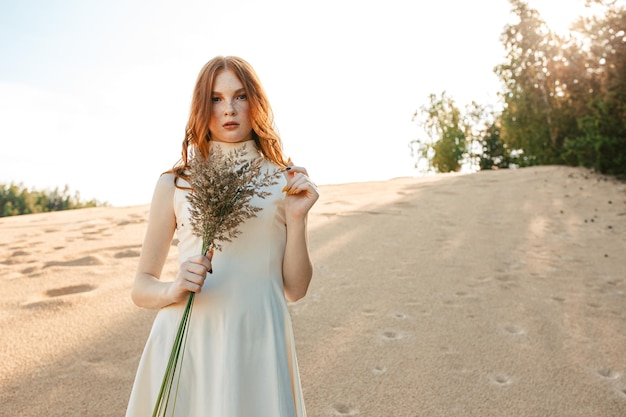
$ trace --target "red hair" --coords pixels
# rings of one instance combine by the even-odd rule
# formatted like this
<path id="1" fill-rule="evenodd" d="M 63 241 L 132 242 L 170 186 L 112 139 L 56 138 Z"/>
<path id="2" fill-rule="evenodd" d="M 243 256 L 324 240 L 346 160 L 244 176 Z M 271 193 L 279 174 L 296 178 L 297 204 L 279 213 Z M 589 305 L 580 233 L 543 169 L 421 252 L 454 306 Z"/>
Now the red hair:
<path id="1" fill-rule="evenodd" d="M 209 154 L 209 144 L 210 138 L 209 123 L 212 107 L 212 94 L 214 82 L 217 74 L 221 71 L 227 69 L 233 71 L 244 87 L 250 106 L 250 116 L 252 128 L 252 136 L 258 148 L 264 156 L 282 168 L 287 167 L 282 150 L 282 142 L 274 124 L 273 113 L 267 96 L 256 73 L 250 64 L 241 58 L 233 56 L 217 56 L 205 64 L 198 76 L 193 94 L 189 119 L 186 128 L 186 134 L 182 146 L 182 155 L 180 159 L 171 171 L 178 178 L 187 179 L 185 172 L 188 167 L 189 147 L 195 148 L 206 158 Z"/>

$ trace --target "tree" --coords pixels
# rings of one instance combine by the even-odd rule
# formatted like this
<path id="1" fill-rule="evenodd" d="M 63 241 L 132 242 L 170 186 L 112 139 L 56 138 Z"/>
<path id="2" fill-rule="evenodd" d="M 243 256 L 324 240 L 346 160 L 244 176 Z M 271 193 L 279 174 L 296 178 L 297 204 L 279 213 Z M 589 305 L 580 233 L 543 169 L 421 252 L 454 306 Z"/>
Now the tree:
<path id="1" fill-rule="evenodd" d="M 506 26 L 501 38 L 507 51 L 506 62 L 495 68 L 505 87 L 503 94 L 504 107 L 501 117 L 501 138 L 509 147 L 520 151 L 522 156 L 517 162 L 522 166 L 539 164 L 564 163 L 594 167 L 604 173 L 618 174 L 626 172 L 626 13 L 617 1 L 597 0 L 593 2 L 606 8 L 605 15 L 579 19 L 568 37 L 560 37 L 551 32 L 537 12 L 521 0 L 510 0 L 514 14 L 519 18 L 519 22 Z"/>
<path id="2" fill-rule="evenodd" d="M 460 111 L 455 104 L 453 99 L 448 97 L 444 91 L 439 98 L 434 94 L 429 95 L 429 104 L 422 107 L 414 113 L 413 119 L 424 129 L 428 138 L 424 140 L 415 140 L 411 142 L 412 155 L 428 161 L 428 169 L 437 172 L 445 172 L 460 171 L 463 158 L 466 154 L 466 127 L 463 123 Z"/>
<path id="3" fill-rule="evenodd" d="M 522 0 L 510 0 L 512 11 L 519 19 L 518 23 L 506 25 L 501 38 L 506 50 L 506 62 L 496 67 L 495 71 L 503 82 L 505 89 L 502 95 L 504 103 L 501 119 L 502 127 L 502 139 L 513 149 L 523 150 L 522 158 L 517 162 L 523 166 L 558 162 L 558 152 L 563 140 L 559 127 L 560 105 L 562 90 L 558 72 L 564 66 L 560 56 L 561 39 L 551 32 L 536 10 L 531 8 Z"/>
<path id="4" fill-rule="evenodd" d="M 428 162 L 428 169 L 440 172 L 455 171 L 465 164 L 485 169 L 508 166 L 510 162 L 522 166 L 545 164 L 566 164 L 590 167 L 607 174 L 626 175 L 626 0 L 586 0 L 604 12 L 591 17 L 580 18 L 567 35 L 559 36 L 550 30 L 537 11 L 522 0 L 509 0 L 517 22 L 505 26 L 501 37 L 506 53 L 504 62 L 493 69 L 503 83 L 501 113 L 488 112 L 480 105 L 473 103 L 462 113 L 451 99 L 444 93 L 439 97 L 431 94 L 429 104 L 413 114 L 428 135 L 426 140 L 411 141 L 412 154 Z"/>
<path id="5" fill-rule="evenodd" d="M 101 203 L 97 200 L 81 201 L 78 191 L 72 196 L 67 185 L 61 191 L 58 187 L 51 191 L 44 191 L 30 190 L 21 184 L 0 184 L 0 217 L 55 211 L 100 206 L 106 206 L 108 203 Z"/>
<path id="6" fill-rule="evenodd" d="M 580 61 L 584 60 L 589 84 L 588 88 L 589 94 L 586 113 L 577 119 L 581 133 L 566 144 L 565 154 L 569 161 L 594 168 L 601 172 L 611 174 L 626 174 L 626 10 L 615 1 L 598 1 L 594 2 L 605 6 L 605 16 L 579 20 L 574 29 L 585 41 L 585 45 L 577 45 L 576 52 L 581 55 Z"/>
<path id="7" fill-rule="evenodd" d="M 510 164 L 510 153 L 505 143 L 501 140 L 500 133 L 500 129 L 496 122 L 492 122 L 482 133 L 482 134 L 478 140 L 482 147 L 482 151 L 479 157 L 479 166 L 481 170 L 488 170 L 496 168 L 508 168 Z"/>

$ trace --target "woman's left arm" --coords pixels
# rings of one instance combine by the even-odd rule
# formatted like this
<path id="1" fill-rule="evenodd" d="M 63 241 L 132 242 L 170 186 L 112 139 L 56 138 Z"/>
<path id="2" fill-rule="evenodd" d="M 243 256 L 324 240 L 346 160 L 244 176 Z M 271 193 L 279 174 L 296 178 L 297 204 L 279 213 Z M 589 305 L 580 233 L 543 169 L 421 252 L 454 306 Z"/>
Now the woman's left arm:
<path id="1" fill-rule="evenodd" d="M 283 190 L 287 194 L 285 198 L 285 209 L 287 236 L 283 265 L 283 279 L 285 295 L 288 301 L 292 302 L 300 299 L 305 296 L 313 273 L 313 269 L 308 246 L 307 219 L 309 211 L 319 197 L 316 185 L 309 178 L 306 169 L 302 167 L 290 166 L 287 172 L 288 183 Z"/>

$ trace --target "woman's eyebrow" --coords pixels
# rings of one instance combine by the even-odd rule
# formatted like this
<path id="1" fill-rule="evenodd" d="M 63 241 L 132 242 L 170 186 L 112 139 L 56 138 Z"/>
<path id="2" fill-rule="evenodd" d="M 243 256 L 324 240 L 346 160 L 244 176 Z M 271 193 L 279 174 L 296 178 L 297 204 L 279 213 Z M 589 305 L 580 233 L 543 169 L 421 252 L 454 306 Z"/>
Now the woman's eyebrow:
<path id="1" fill-rule="evenodd" d="M 239 95 L 237 94 L 245 93 L 245 89 L 244 88 L 240 88 L 234 92 L 234 95 Z M 212 91 L 212 95 L 222 95 L 224 94 L 218 91 Z"/>

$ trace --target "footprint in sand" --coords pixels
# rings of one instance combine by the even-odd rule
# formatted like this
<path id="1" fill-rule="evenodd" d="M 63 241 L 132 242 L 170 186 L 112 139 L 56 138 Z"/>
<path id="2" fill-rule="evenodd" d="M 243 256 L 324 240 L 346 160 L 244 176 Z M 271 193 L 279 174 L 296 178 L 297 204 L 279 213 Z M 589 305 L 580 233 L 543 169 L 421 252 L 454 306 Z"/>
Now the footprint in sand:
<path id="1" fill-rule="evenodd" d="M 103 234 L 103 233 L 108 231 L 110 229 L 106 227 L 95 230 L 91 230 L 87 231 L 86 230 L 81 233 L 84 235 L 98 235 Z"/>
<path id="2" fill-rule="evenodd" d="M 496 277 L 497 280 L 503 282 L 507 283 L 510 282 L 515 281 L 515 277 L 513 275 L 507 274 L 501 274 Z"/>
<path id="3" fill-rule="evenodd" d="M 87 256 L 73 260 L 67 261 L 51 261 L 46 263 L 43 267 L 44 268 L 55 266 L 67 266 L 71 267 L 76 266 L 83 266 L 102 265 L 103 263 L 101 259 L 95 256 Z"/>
<path id="4" fill-rule="evenodd" d="M 372 367 L 371 372 L 375 375 L 381 375 L 387 372 L 388 368 L 383 366 L 377 366 L 373 368 Z"/>
<path id="5" fill-rule="evenodd" d="M 506 325 L 504 328 L 505 332 L 512 335 L 521 335 L 525 333 L 523 329 L 521 327 L 513 325 Z"/>
<path id="6" fill-rule="evenodd" d="M 138 224 L 146 222 L 146 216 L 142 215 L 134 214 L 128 217 L 130 217 L 131 218 L 117 222 L 117 226 L 123 226 L 131 224 Z"/>
<path id="7" fill-rule="evenodd" d="M 112 235 L 110 228 L 101 228 L 96 230 L 88 231 L 83 231 L 82 234 L 81 239 L 91 241 L 99 240 L 105 237 L 113 236 Z"/>
<path id="8" fill-rule="evenodd" d="M 490 277 L 486 276 L 474 276 L 476 277 L 472 277 L 473 282 L 468 283 L 468 287 L 474 288 L 483 284 L 488 283 L 491 279 Z"/>
<path id="9" fill-rule="evenodd" d="M 20 272 L 25 275 L 30 275 L 37 271 L 37 267 L 29 267 L 21 270 Z"/>
<path id="10" fill-rule="evenodd" d="M 127 250 L 118 252 L 113 256 L 116 258 L 138 257 L 140 256 L 140 251 L 136 250 L 129 249 Z"/>
<path id="11" fill-rule="evenodd" d="M 58 297 L 61 297 L 67 295 L 82 293 L 94 290 L 96 287 L 89 284 L 81 284 L 77 285 L 62 287 L 49 290 L 45 292 L 46 299 L 28 302 L 23 304 L 22 307 L 28 309 L 57 309 L 68 305 L 68 301 Z"/>
<path id="12" fill-rule="evenodd" d="M 49 297 L 57 297 L 72 294 L 87 292 L 94 290 L 96 287 L 92 285 L 88 284 L 79 284 L 81 285 L 76 285 L 57 288 L 46 291 L 46 295 Z"/>
<path id="13" fill-rule="evenodd" d="M 30 255 L 30 253 L 26 251 L 20 249 L 14 250 L 14 252 L 8 257 L 3 261 L 1 262 L 0 263 L 7 265 L 11 265 L 24 262 L 23 261 L 23 257 Z"/>
<path id="14" fill-rule="evenodd" d="M 380 333 L 380 335 L 381 339 L 386 340 L 398 340 L 406 338 L 407 336 L 406 334 L 400 331 L 394 330 L 385 330 Z"/>
<path id="15" fill-rule="evenodd" d="M 334 415 L 345 416 L 357 415 L 359 411 L 345 404 L 340 403 L 338 404 L 334 404 L 333 407 Z"/>
<path id="16" fill-rule="evenodd" d="M 616 379 L 620 377 L 620 373 L 610 368 L 602 368 L 597 370 L 598 375 L 599 375 L 604 378 L 609 379 Z"/>
<path id="17" fill-rule="evenodd" d="M 61 299 L 49 299 L 47 300 L 42 300 L 26 303 L 22 305 L 23 308 L 31 310 L 38 309 L 45 309 L 52 310 L 57 309 L 62 307 L 67 303 Z"/>
<path id="18" fill-rule="evenodd" d="M 512 379 L 508 376 L 503 374 L 495 374 L 491 376 L 490 377 L 491 382 L 497 385 L 498 386 L 507 386 L 511 384 L 512 383 Z"/>
<path id="19" fill-rule="evenodd" d="M 445 299 L 447 300 L 443 300 L 443 304 L 447 306 L 458 307 L 460 307 L 460 304 L 456 301 L 458 300 L 450 299 Z"/>

